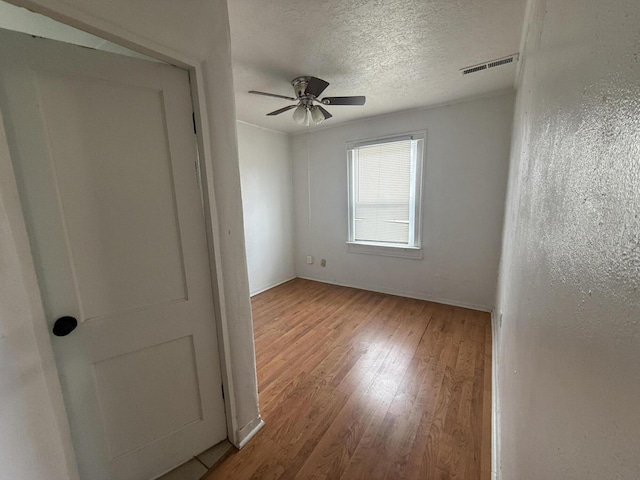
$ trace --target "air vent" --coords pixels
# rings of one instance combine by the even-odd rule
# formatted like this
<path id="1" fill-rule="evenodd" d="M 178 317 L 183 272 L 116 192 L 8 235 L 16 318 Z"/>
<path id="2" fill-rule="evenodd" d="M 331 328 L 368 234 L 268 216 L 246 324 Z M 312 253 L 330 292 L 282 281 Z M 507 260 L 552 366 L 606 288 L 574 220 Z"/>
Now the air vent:
<path id="1" fill-rule="evenodd" d="M 486 70 L 487 68 L 487 64 L 483 64 L 481 65 L 469 68 L 463 70 L 463 74 L 468 74 L 477 72 L 482 70 Z"/>
<path id="2" fill-rule="evenodd" d="M 489 69 L 503 65 L 512 63 L 518 59 L 518 53 L 506 57 L 500 58 L 483 63 L 464 68 L 460 70 L 464 76 L 466 75 Z"/>

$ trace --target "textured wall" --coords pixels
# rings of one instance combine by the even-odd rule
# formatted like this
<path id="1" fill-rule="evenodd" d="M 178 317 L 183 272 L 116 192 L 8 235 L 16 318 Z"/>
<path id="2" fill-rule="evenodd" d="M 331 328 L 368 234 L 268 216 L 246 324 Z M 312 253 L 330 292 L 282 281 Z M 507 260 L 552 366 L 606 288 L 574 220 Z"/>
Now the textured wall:
<path id="1" fill-rule="evenodd" d="M 499 262 L 514 96 L 510 93 L 430 109 L 409 111 L 362 120 L 326 129 L 292 136 L 296 238 L 296 270 L 299 276 L 373 290 L 490 310 L 494 304 Z M 346 142 L 409 132 L 427 129 L 423 192 L 423 258 L 419 260 L 347 252 L 347 165 Z M 306 264 L 306 257 L 309 253 L 317 260 L 311 265 Z M 320 266 L 321 257 L 327 260 L 326 269 Z"/>
<path id="2" fill-rule="evenodd" d="M 288 135 L 238 122 L 238 140 L 247 258 L 250 291 L 252 295 L 295 277 L 293 246 L 293 210 L 291 161 Z"/>
<path id="3" fill-rule="evenodd" d="M 637 0 L 569 0 L 555 1 L 533 0 L 517 102 L 499 294 L 498 310 L 503 312 L 502 328 L 498 331 L 501 476 L 503 480 L 604 479 L 636 479 L 640 477 L 640 6 Z"/>

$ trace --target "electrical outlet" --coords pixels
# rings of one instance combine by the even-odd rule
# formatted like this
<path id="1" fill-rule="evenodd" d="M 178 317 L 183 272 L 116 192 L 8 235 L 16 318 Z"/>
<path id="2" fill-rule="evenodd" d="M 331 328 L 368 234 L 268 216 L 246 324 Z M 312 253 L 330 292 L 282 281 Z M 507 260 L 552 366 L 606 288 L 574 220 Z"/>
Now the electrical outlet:
<path id="1" fill-rule="evenodd" d="M 322 267 L 326 267 L 326 259 L 321 259 L 321 265 Z"/>
<path id="2" fill-rule="evenodd" d="M 313 264 L 313 256 L 309 255 L 308 255 L 306 259 L 308 265 L 309 264 Z"/>

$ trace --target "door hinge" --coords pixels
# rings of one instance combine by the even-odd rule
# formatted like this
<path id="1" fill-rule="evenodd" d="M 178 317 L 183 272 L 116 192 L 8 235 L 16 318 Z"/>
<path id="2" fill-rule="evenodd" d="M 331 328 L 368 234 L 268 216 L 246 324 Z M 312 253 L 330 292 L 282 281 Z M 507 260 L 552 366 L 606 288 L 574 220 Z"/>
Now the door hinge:
<path id="1" fill-rule="evenodd" d="M 225 400 L 224 386 L 222 383 L 221 387 L 222 395 L 223 400 Z"/>
<path id="2" fill-rule="evenodd" d="M 197 130 L 196 123 L 195 114 L 196 113 L 192 112 L 192 116 L 193 126 L 194 134 L 198 135 L 197 134 Z"/>

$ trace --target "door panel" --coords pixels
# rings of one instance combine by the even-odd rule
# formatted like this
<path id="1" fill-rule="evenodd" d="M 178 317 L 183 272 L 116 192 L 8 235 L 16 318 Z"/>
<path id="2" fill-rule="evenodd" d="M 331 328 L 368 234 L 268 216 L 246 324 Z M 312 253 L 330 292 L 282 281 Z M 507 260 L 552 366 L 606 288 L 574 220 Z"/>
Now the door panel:
<path id="1" fill-rule="evenodd" d="M 82 320 L 110 316 L 154 305 L 184 300 L 186 296 L 183 259 L 173 184 L 169 150 L 165 133 L 167 129 L 161 90 L 155 90 L 87 77 L 59 77 L 51 75 L 36 75 L 45 130 L 49 136 L 50 157 L 57 180 L 61 216 L 67 231 L 69 255 L 77 282 Z M 128 122 L 120 121 L 123 115 Z"/>
<path id="2" fill-rule="evenodd" d="M 94 364 L 96 388 L 101 405 L 103 423 L 106 428 L 106 435 L 111 458 L 115 458 L 143 445 L 147 444 L 187 425 L 201 420 L 202 414 L 194 352 L 193 336 L 186 336 L 158 345 L 154 345 L 144 349 L 123 354 Z M 172 401 L 175 392 L 181 392 L 183 401 L 179 402 Z M 149 404 L 154 404 L 154 408 L 148 408 Z"/>
<path id="3" fill-rule="evenodd" d="M 0 102 L 47 317 L 51 327 L 57 318 L 68 315 L 78 318 L 79 326 L 66 337 L 51 337 L 64 394 L 81 476 L 87 479 L 150 479 L 226 438 L 226 431 L 211 282 L 197 166 L 188 73 L 173 67 L 0 30 Z"/>

